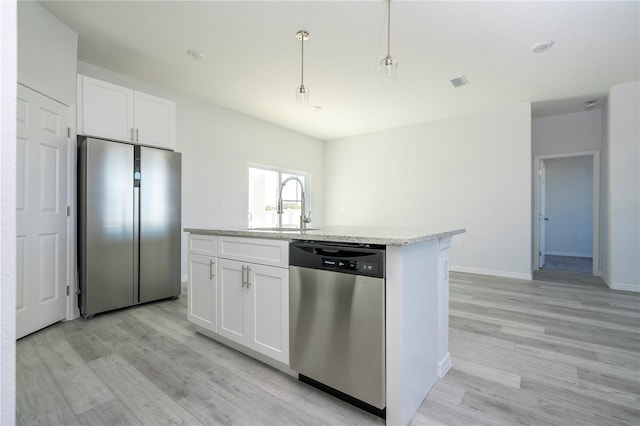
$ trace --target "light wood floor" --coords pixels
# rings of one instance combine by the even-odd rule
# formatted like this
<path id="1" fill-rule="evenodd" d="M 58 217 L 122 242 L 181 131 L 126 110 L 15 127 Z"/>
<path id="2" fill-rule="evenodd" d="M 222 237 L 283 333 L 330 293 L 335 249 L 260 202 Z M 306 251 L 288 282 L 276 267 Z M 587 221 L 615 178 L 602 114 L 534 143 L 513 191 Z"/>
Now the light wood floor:
<path id="1" fill-rule="evenodd" d="M 586 275 L 542 271 L 529 281 L 451 273 L 450 349 L 454 366 L 435 386 L 412 421 L 416 425 L 528 424 L 533 425 L 640 425 L 640 294 L 610 291 L 599 279 Z M 186 321 L 186 296 L 179 300 L 152 304 L 98 316 L 89 321 L 79 320 L 56 324 L 17 342 L 17 419 L 19 424 L 88 425 L 235 424 L 239 425 L 380 424 L 384 422 L 194 332 L 194 327 Z"/>

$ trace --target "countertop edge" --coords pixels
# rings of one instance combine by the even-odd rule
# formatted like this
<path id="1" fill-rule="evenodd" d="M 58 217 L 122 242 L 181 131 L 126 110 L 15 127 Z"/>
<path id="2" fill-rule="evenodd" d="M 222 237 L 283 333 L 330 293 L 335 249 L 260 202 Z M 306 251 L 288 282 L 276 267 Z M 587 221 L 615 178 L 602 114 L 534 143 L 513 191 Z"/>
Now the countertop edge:
<path id="1" fill-rule="evenodd" d="M 287 232 L 254 230 L 246 229 L 233 229 L 211 228 L 207 229 L 199 228 L 184 228 L 183 231 L 192 234 L 226 236 L 250 238 L 258 238 L 284 240 L 306 240 L 355 243 L 376 244 L 391 246 L 401 246 L 414 244 L 430 240 L 439 239 L 467 232 L 464 228 L 457 229 L 435 233 L 428 233 L 407 237 L 392 237 L 378 236 L 366 234 L 362 235 L 355 235 L 332 233 L 323 233 L 322 230 L 316 231 L 311 230 L 307 231 Z"/>

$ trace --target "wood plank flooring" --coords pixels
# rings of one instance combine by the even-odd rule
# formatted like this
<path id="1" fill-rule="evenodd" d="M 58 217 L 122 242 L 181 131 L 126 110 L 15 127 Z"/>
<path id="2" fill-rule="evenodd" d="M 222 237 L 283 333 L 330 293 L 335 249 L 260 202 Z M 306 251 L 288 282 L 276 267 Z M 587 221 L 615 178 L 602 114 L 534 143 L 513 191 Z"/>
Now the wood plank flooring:
<path id="1" fill-rule="evenodd" d="M 589 275 L 540 270 L 532 281 L 519 280 L 455 273 L 451 273 L 450 344 L 453 366 L 445 377 L 438 381 L 412 421 L 413 425 L 564 425 L 640 425 L 640 294 L 612 291 L 598 279 Z M 274 369 L 194 332 L 195 327 L 186 321 L 186 295 L 177 300 L 155 303 L 97 316 L 90 321 L 78 320 L 60 323 L 17 341 L 17 420 L 19 424 L 65 425 L 328 425 L 383 424 L 382 420 L 307 386 Z"/>

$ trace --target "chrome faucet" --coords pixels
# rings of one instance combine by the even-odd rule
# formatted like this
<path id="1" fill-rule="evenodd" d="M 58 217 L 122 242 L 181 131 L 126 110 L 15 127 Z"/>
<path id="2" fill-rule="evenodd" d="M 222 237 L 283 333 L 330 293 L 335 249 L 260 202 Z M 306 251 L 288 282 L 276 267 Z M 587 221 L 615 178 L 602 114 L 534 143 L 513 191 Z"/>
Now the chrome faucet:
<path id="1" fill-rule="evenodd" d="M 300 225 L 300 229 L 306 229 L 306 225 L 312 221 L 310 216 L 311 212 L 309 212 L 309 217 L 305 213 L 305 200 L 304 183 L 297 177 L 293 176 L 284 180 L 281 184 L 279 189 L 279 193 L 277 205 L 277 212 L 278 216 L 279 227 L 282 227 L 282 214 L 284 213 L 283 208 L 282 190 L 287 183 L 291 181 L 296 181 L 300 185 L 301 189 L 301 206 Z"/>

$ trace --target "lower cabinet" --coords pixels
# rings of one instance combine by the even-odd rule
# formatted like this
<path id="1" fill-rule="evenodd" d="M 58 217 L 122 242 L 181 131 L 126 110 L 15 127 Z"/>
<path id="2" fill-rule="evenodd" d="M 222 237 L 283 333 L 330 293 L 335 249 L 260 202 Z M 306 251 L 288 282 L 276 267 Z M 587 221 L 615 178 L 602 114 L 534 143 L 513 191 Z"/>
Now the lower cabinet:
<path id="1" fill-rule="evenodd" d="M 231 340 L 288 365 L 289 361 L 289 323 L 288 310 L 289 302 L 288 269 L 226 259 L 217 258 L 217 333 Z"/>
<path id="2" fill-rule="evenodd" d="M 216 331 L 217 327 L 217 317 L 216 313 L 217 305 L 217 282 L 216 278 L 217 268 L 217 259 L 213 257 L 190 253 L 189 258 L 189 278 L 188 301 L 188 320 L 211 331 Z"/>

